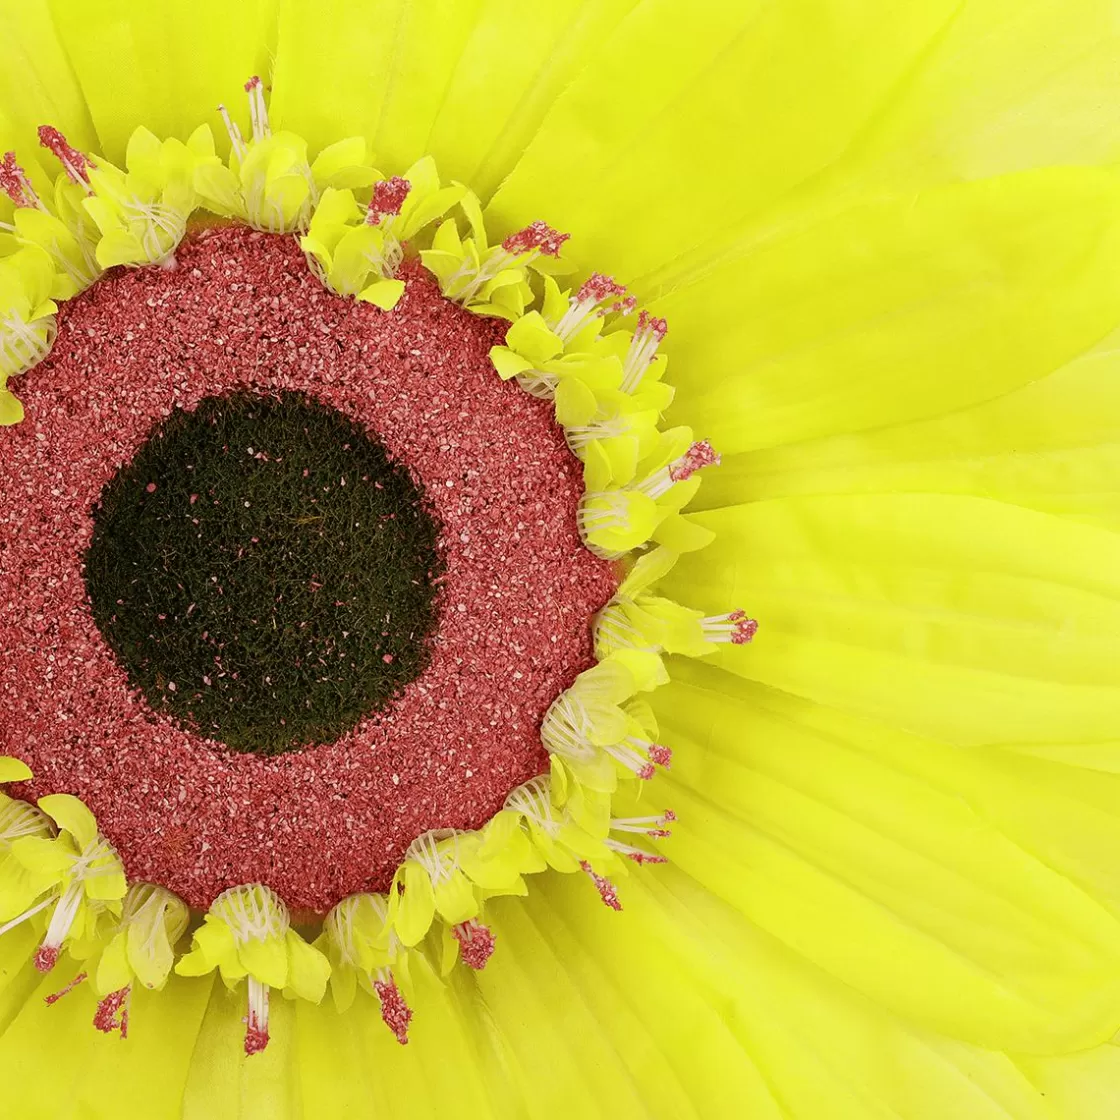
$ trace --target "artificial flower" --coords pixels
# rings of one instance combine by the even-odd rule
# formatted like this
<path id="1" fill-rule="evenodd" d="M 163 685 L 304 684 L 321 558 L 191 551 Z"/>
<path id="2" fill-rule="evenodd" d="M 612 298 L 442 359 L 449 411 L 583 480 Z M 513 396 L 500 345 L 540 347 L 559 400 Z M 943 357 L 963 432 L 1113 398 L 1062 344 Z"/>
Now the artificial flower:
<path id="1" fill-rule="evenodd" d="M 502 325 L 492 350 L 496 373 L 551 401 L 589 480 L 580 520 L 588 545 L 628 568 L 596 624 L 599 661 L 551 709 L 552 772 L 514 790 L 476 842 L 429 835 L 382 899 L 337 904 L 313 949 L 269 887 L 241 885 L 206 917 L 162 990 L 137 990 L 127 1042 L 91 1030 L 88 985 L 43 1002 L 118 934 L 127 882 L 99 825 L 57 794 L 37 798 L 47 816 L 0 854 L 34 876 L 31 916 L 0 936 L 0 1074 L 12 1114 L 162 1117 L 392 1115 L 723 1117 L 1105 1120 L 1120 1108 L 1120 817 L 1120 618 L 1116 334 L 1120 320 L 1120 30 L 1107 0 L 874 3 L 426 3 L 88 4 L 50 0 L 0 14 L 0 152 L 16 152 L 13 211 L 35 207 L 25 181 L 75 239 L 51 254 L 38 231 L 7 219 L 18 252 L 0 263 L 0 349 L 0 379 L 38 377 L 56 325 L 50 292 L 87 235 L 49 194 L 58 169 L 36 151 L 36 128 L 48 123 L 91 160 L 90 183 L 100 265 L 173 264 L 191 192 L 253 222 L 250 197 L 279 198 L 279 228 L 298 230 L 327 286 L 392 315 L 402 295 L 401 256 L 425 251 L 448 297 Z M 245 146 L 289 135 L 247 181 L 236 145 L 228 160 L 191 138 L 258 73 L 268 89 L 267 124 Z M 431 156 L 438 171 L 431 221 L 415 246 L 383 225 L 407 204 L 371 194 Z M 494 250 L 539 220 L 570 235 L 563 254 L 582 278 L 565 289 L 512 249 Z M 304 170 L 349 136 L 386 178 L 324 185 Z M 460 214 L 436 232 L 469 189 L 479 197 L 488 236 Z M 24 680 L 0 675 L 0 720 L 13 719 Z M 125 154 L 138 127 L 160 139 L 144 145 L 147 175 Z M 29 423 L 14 395 L 0 383 L 0 421 Z M 59 975 L 38 977 L 47 914 Z M 667 437 L 651 438 L 650 422 L 665 409 Z M 311 997 L 267 1002 L 270 986 Z M 338 258 L 346 237 L 357 244 L 354 267 Z M 346 1009 L 321 998 L 330 976 Z"/>

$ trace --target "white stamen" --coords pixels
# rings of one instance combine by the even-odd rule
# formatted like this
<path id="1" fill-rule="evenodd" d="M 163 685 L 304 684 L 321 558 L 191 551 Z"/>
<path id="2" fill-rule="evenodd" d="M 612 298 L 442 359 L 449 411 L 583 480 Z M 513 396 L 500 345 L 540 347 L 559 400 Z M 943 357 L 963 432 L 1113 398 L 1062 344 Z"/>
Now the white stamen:
<path id="1" fill-rule="evenodd" d="M 224 104 L 219 104 L 218 110 L 222 117 L 231 140 L 233 150 L 239 160 L 243 160 L 247 150 L 239 125 L 233 121 L 227 109 Z"/>

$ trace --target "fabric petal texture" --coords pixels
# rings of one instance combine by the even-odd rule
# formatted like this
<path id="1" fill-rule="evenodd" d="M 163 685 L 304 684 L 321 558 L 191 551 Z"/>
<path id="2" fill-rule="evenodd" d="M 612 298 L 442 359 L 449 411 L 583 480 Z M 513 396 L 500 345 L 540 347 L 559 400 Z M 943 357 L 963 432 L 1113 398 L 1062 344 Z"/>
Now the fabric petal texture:
<path id="1" fill-rule="evenodd" d="M 342 178 L 323 195 L 365 242 L 393 245 L 390 211 L 342 197 L 410 170 L 436 192 L 502 238 L 545 220 L 573 236 L 563 258 L 625 279 L 647 323 L 661 321 L 672 386 L 653 406 L 687 449 L 657 458 L 645 435 L 584 454 L 589 478 L 623 476 L 633 520 L 603 532 L 662 560 L 628 614 L 671 638 L 635 641 L 579 712 L 601 707 L 595 733 L 553 754 L 552 789 L 568 830 L 518 804 L 535 847 L 456 863 L 454 835 L 430 837 L 433 864 L 410 855 L 390 887 L 385 925 L 339 1011 L 313 924 L 294 912 L 266 930 L 189 922 L 195 950 L 158 990 L 97 945 L 96 920 L 120 917 L 118 865 L 57 967 L 43 975 L 39 944 L 85 864 L 0 921 L 0 1077 L 7 1111 L 26 1120 L 317 1120 L 321 1117 L 748 1117 L 770 1120 L 1110 1120 L 1120 1113 L 1120 148 L 1120 21 L 1108 0 L 836 0 L 676 2 L 672 0 L 252 0 L 246 3 L 35 0 L 0 11 L 0 141 L 45 198 L 58 169 L 35 140 L 44 123 L 121 167 L 136 128 L 185 143 L 203 122 L 216 130 L 201 183 L 224 183 L 237 149 L 217 116 L 262 75 L 272 129 L 307 141 L 290 227 L 327 272 L 334 252 L 298 216 L 319 152 Z M 452 232 L 436 234 L 432 273 L 478 267 L 496 324 L 495 369 L 583 421 L 622 364 L 598 335 L 608 307 L 561 337 L 581 291 L 544 261 L 499 258 L 492 276 Z M 49 817 L 24 852 L 112 842 L 80 803 L 43 798 Z M 93 990 L 100 976 L 129 976 L 127 1039 L 91 1027 L 110 993 Z M 362 249 L 369 312 L 392 315 L 406 285 Z M 135 266 L 143 233 L 122 231 L 101 264 Z M 715 457 L 693 502 L 690 455 L 707 440 Z M 407 1046 L 392 1028 L 388 989 L 407 1002 Z M 0 778 L 17 800 L 27 767 L 3 759 Z M 269 1046 L 249 1047 L 263 986 Z M 0 872 L 12 860 L 3 798 L 0 802 Z M 469 966 L 441 969 L 430 933 Z M 472 935 L 487 939 L 481 966 L 466 960 Z M 654 838 L 635 860 L 625 828 Z M 520 286 L 550 293 L 527 315 Z M 601 809 L 621 779 L 628 808 Z M 0 211 L 0 254 L 10 251 L 7 210 Z"/>

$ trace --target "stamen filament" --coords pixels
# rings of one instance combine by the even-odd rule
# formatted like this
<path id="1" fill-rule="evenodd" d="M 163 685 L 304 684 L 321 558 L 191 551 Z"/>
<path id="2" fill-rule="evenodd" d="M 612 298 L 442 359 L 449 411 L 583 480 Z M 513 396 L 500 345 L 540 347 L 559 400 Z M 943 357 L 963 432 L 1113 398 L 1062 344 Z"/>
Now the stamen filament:
<path id="1" fill-rule="evenodd" d="M 269 1011 L 269 987 L 250 974 L 248 978 L 248 1011 L 246 1019 L 246 1033 L 244 1047 L 246 1055 L 258 1053 L 267 1047 L 269 1039 L 268 1025 Z"/>
<path id="2" fill-rule="evenodd" d="M 638 326 L 634 334 L 624 365 L 624 376 L 621 388 L 625 393 L 632 393 L 637 389 L 656 354 L 657 349 L 667 333 L 667 324 L 665 318 L 653 318 L 644 310 L 639 313 Z"/>
<path id="3" fill-rule="evenodd" d="M 741 645 L 749 643 L 757 633 L 759 625 L 756 620 L 747 616 L 744 610 L 739 609 L 723 615 L 702 618 L 700 624 L 705 639 L 711 642 Z"/>

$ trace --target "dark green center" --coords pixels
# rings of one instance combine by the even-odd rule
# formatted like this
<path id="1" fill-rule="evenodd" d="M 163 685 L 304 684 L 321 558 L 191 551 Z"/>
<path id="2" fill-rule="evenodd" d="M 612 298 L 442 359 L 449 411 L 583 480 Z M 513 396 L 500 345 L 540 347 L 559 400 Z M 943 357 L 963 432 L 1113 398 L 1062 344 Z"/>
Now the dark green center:
<path id="1" fill-rule="evenodd" d="M 296 393 L 267 398 L 243 393 L 206 399 L 193 412 L 177 411 L 153 433 L 132 462 L 106 485 L 94 514 L 95 528 L 85 559 L 85 578 L 95 621 L 133 681 L 154 708 L 237 751 L 269 754 L 332 740 L 381 707 L 422 671 L 437 619 L 434 598 L 441 567 L 437 548 L 438 526 L 406 469 L 391 460 L 382 445 L 341 413 Z"/>

